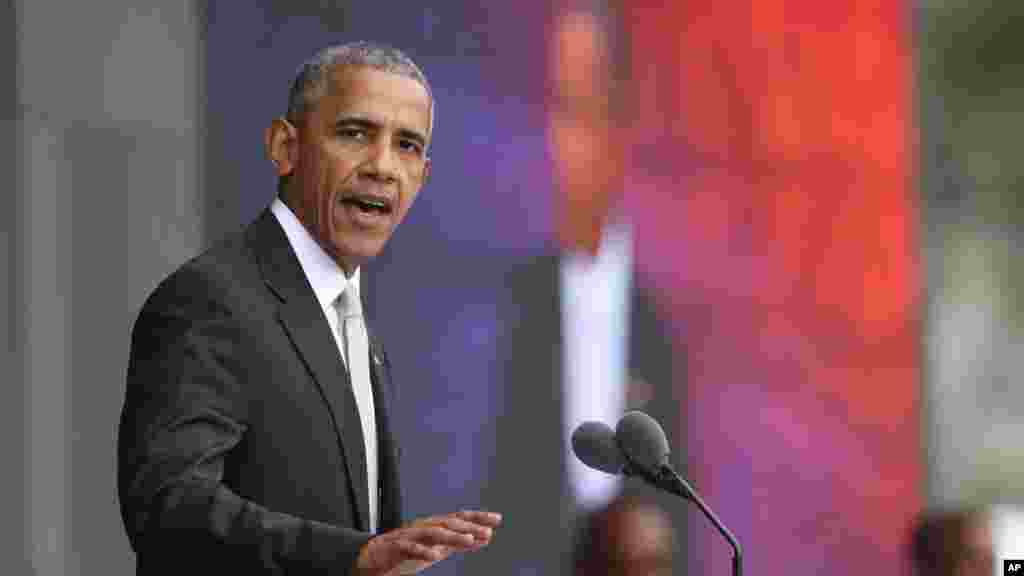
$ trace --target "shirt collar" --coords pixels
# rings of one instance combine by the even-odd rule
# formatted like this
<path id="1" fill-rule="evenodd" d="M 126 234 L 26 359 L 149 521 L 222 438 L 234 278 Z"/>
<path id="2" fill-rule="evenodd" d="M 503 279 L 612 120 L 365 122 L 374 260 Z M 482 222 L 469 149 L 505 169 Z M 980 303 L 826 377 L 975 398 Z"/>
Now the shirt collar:
<path id="1" fill-rule="evenodd" d="M 350 278 L 346 278 L 342 269 L 323 249 L 287 205 L 282 202 L 279 198 L 275 198 L 271 206 L 272 212 L 284 230 L 289 242 L 299 261 L 305 275 L 322 309 L 326 310 L 333 307 L 336 300 L 347 288 L 351 289 L 356 299 L 360 297 L 359 285 L 360 273 L 359 267 L 355 270 Z"/>

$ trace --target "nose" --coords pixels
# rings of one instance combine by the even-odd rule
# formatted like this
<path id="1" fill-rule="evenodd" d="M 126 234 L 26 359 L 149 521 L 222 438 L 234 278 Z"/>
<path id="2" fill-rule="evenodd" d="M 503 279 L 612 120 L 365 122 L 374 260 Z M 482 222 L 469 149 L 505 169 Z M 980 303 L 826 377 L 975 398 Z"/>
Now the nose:
<path id="1" fill-rule="evenodd" d="M 369 156 L 364 164 L 362 172 L 366 176 L 384 182 L 392 182 L 398 179 L 398 160 L 388 137 L 377 138 L 377 141 L 370 147 Z"/>

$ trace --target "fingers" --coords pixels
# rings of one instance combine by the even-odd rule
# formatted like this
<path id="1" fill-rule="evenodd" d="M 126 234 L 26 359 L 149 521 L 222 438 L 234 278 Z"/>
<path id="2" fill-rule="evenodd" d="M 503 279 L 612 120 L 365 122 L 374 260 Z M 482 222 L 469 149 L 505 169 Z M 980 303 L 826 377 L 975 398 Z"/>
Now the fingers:
<path id="1" fill-rule="evenodd" d="M 479 525 L 488 527 L 493 529 L 499 526 L 502 520 L 501 514 L 486 511 L 464 510 L 455 513 L 455 516 L 463 520 Z"/>
<path id="2" fill-rule="evenodd" d="M 460 530 L 457 527 L 453 529 L 443 524 L 417 525 L 402 530 L 403 538 L 429 547 L 444 546 L 459 549 L 465 549 L 472 546 L 476 541 L 473 533 Z"/>
<path id="3" fill-rule="evenodd" d="M 445 534 L 445 529 L 440 527 L 425 527 L 423 528 L 404 528 L 385 533 L 371 539 L 361 550 L 357 560 L 355 573 L 361 576 L 379 576 L 395 574 L 397 569 L 400 574 L 412 574 L 443 560 L 452 553 L 452 549 L 443 545 L 436 545 L 432 543 L 459 534 Z"/>
<path id="4" fill-rule="evenodd" d="M 473 534 L 476 542 L 472 550 L 477 550 L 487 545 L 491 542 L 495 530 L 500 524 L 503 517 L 499 514 L 491 512 L 464 510 L 454 514 L 455 518 L 472 527 L 469 532 Z"/>
<path id="5" fill-rule="evenodd" d="M 493 529 L 487 526 L 465 520 L 454 515 L 438 518 L 435 525 L 441 526 L 453 532 L 470 535 L 475 541 L 490 540 Z"/>
<path id="6" fill-rule="evenodd" d="M 430 563 L 435 563 L 445 559 L 450 553 L 442 546 L 429 546 L 417 541 L 402 539 L 398 539 L 394 541 L 394 545 L 401 553 L 401 557 L 406 561 L 420 561 Z"/>
<path id="7" fill-rule="evenodd" d="M 494 529 L 501 523 L 501 515 L 489 512 L 473 511 L 467 510 L 442 516 L 435 516 L 421 519 L 414 522 L 411 526 L 439 526 L 458 533 L 471 535 L 477 543 L 482 541 L 487 542 L 492 538 Z"/>
<path id="8" fill-rule="evenodd" d="M 420 519 L 404 527 L 380 535 L 370 540 L 360 555 L 357 565 L 363 574 L 378 574 L 393 570 L 400 564 L 405 567 L 401 573 L 413 573 L 445 559 L 455 552 L 465 552 L 479 550 L 490 543 L 495 529 L 501 522 L 501 515 L 487 512 L 465 510 L 451 514 Z"/>

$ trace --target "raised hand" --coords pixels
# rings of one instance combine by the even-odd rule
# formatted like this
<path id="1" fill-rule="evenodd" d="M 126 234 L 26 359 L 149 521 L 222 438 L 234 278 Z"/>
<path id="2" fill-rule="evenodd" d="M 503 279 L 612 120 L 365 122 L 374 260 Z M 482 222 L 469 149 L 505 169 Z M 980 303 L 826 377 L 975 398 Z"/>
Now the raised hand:
<path id="1" fill-rule="evenodd" d="M 494 530 L 501 523 L 501 516 L 495 513 L 480 511 L 461 511 L 455 513 L 418 519 L 405 526 L 379 535 L 371 539 L 361 550 L 357 560 L 356 573 L 362 576 L 396 576 L 402 574 L 414 574 L 448 557 L 453 553 L 479 550 L 491 542 Z"/>

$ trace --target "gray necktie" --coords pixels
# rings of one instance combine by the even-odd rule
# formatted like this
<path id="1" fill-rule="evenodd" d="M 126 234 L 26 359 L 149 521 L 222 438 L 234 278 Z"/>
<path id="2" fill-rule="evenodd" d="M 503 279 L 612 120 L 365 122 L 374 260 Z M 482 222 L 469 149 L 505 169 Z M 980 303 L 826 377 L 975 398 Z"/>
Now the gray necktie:
<path id="1" fill-rule="evenodd" d="M 349 371 L 353 392 L 357 403 L 365 444 L 369 507 L 369 526 L 372 533 L 377 532 L 379 503 L 378 488 L 378 456 L 375 414 L 369 364 L 369 345 L 360 302 L 358 297 L 353 297 L 353 289 L 347 288 L 339 298 L 339 316 L 343 340 L 345 347 L 346 364 Z"/>

